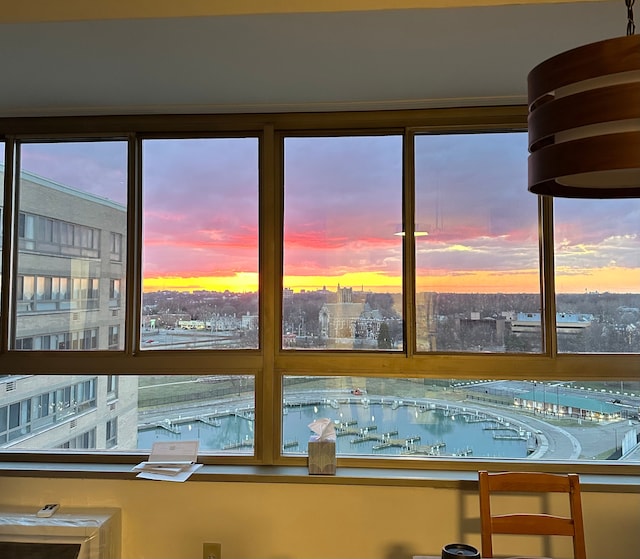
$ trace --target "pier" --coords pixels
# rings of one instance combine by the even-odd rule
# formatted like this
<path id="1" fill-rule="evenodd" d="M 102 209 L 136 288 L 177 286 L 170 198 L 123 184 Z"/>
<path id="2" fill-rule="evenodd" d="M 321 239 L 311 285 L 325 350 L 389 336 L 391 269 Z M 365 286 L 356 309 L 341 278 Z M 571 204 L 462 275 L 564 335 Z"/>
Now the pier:
<path id="1" fill-rule="evenodd" d="M 254 439 L 245 439 L 245 440 L 234 443 L 227 444 L 222 447 L 223 450 L 228 450 L 244 448 L 253 448 L 254 444 Z"/>
<path id="2" fill-rule="evenodd" d="M 525 441 L 529 440 L 530 437 L 525 433 L 521 433 L 513 435 L 503 435 L 493 433 L 493 439 L 496 440 L 521 440 Z"/>
<path id="3" fill-rule="evenodd" d="M 152 423 L 147 425 L 148 426 L 156 428 L 160 428 L 168 431 L 174 434 L 180 434 L 181 432 L 179 428 L 174 425 L 171 421 L 167 419 L 167 420 Z"/>
<path id="4" fill-rule="evenodd" d="M 402 452 L 403 455 L 419 455 L 436 456 L 440 454 L 440 449 L 446 448 L 446 444 L 443 442 L 439 442 L 431 445 L 410 445 L 404 450 Z"/>
<path id="5" fill-rule="evenodd" d="M 381 443 L 372 447 L 373 450 L 379 450 L 387 448 L 395 447 L 402 448 L 410 448 L 415 442 L 420 441 L 420 436 L 413 436 L 403 439 L 382 439 Z"/>
<path id="6" fill-rule="evenodd" d="M 219 418 L 213 417 L 199 416 L 196 421 L 200 421 L 202 423 L 215 427 L 220 427 L 221 425 L 221 421 Z"/>
<path id="7" fill-rule="evenodd" d="M 357 434 L 356 438 L 351 440 L 351 444 L 356 444 L 371 441 L 382 441 L 389 440 L 390 437 L 399 434 L 397 430 L 385 433 L 379 434 L 375 433 L 371 433 L 367 430 L 360 430 Z"/>
<path id="8" fill-rule="evenodd" d="M 236 417 L 250 421 L 254 421 L 255 417 L 255 412 L 252 410 L 236 410 L 235 409 L 234 414 Z"/>

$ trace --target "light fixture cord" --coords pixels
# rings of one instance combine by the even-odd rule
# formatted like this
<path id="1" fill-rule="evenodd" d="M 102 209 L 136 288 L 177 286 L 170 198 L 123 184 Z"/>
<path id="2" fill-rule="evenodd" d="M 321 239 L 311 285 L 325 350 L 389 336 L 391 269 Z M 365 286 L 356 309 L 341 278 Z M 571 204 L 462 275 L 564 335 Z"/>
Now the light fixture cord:
<path id="1" fill-rule="evenodd" d="M 627 8 L 627 15 L 628 19 L 627 26 L 627 35 L 629 36 L 635 34 L 635 26 L 633 14 L 633 7 L 635 0 L 624 0 Z"/>

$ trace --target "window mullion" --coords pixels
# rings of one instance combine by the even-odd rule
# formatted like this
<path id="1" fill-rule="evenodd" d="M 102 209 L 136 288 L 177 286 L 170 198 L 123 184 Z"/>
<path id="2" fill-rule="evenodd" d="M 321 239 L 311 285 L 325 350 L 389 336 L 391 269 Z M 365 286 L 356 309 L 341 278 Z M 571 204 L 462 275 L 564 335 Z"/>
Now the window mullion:
<path id="1" fill-rule="evenodd" d="M 404 336 L 406 354 L 410 356 L 416 354 L 416 337 L 415 306 L 416 302 L 415 291 L 415 277 L 416 273 L 415 262 L 415 174 L 415 132 L 405 130 L 403 146 L 403 215 L 404 223 L 403 227 L 406 233 L 403 239 L 403 274 L 402 289 L 404 304 L 403 314 L 404 318 Z"/>
<path id="2" fill-rule="evenodd" d="M 259 224 L 259 318 L 260 346 L 263 358 L 263 367 L 256 385 L 256 458 L 264 464 L 273 464 L 279 454 L 280 444 L 280 426 L 281 392 L 276 386 L 275 359 L 280 346 L 281 335 L 282 249 L 282 200 L 281 159 L 282 149 L 278 147 L 282 142 L 282 137 L 276 137 L 273 125 L 266 125 L 263 130 L 260 146 Z"/>
<path id="3" fill-rule="evenodd" d="M 548 355 L 556 356 L 557 350 L 555 283 L 554 256 L 553 215 L 553 199 L 548 196 L 539 196 L 538 205 L 540 232 L 539 238 L 540 248 L 541 278 L 541 291 L 543 314 L 543 343 L 544 350 Z"/>
<path id="4" fill-rule="evenodd" d="M 12 138 L 6 138 L 4 146 L 4 203 L 3 218 L 2 269 L 2 276 L 5 286 L 12 284 L 11 264 L 14 260 L 13 238 L 15 238 L 14 231 L 17 227 L 18 219 L 13 220 L 14 197 L 15 191 L 13 187 L 15 142 Z M 1 311 L 0 318 L 0 353 L 4 353 L 8 350 L 9 328 L 11 314 L 9 311 L 11 290 L 4 288 L 1 292 L 0 307 Z"/>
<path id="5" fill-rule="evenodd" d="M 126 271 L 127 284 L 125 290 L 125 311 L 126 315 L 125 330 L 125 354 L 130 355 L 138 353 L 140 345 L 140 329 L 134 325 L 139 324 L 139 320 L 142 301 L 141 292 L 142 278 L 142 158 L 141 139 L 134 134 L 130 134 L 128 141 L 127 168 L 128 196 L 127 239 L 125 244 L 127 252 L 126 259 L 127 264 Z"/>

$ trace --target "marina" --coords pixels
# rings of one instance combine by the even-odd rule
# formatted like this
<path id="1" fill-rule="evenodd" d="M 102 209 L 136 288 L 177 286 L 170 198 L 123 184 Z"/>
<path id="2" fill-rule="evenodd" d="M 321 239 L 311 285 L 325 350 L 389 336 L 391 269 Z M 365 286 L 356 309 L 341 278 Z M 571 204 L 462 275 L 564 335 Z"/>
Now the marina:
<path id="1" fill-rule="evenodd" d="M 536 440 L 530 431 L 499 416 L 444 402 L 374 396 L 358 397 L 351 393 L 343 394 L 300 393 L 283 400 L 283 437 L 282 450 L 286 455 L 306 454 L 310 431 L 307 425 L 318 418 L 327 417 L 334 421 L 337 453 L 344 455 L 390 455 L 443 456 L 525 457 L 535 450 Z M 255 415 L 253 407 L 248 404 L 235 408 L 222 408 L 207 411 L 200 409 L 195 413 L 177 413 L 175 417 L 159 420 L 155 418 L 139 422 L 139 448 L 150 447 L 155 440 L 177 440 L 190 437 L 200 439 L 200 449 L 212 451 L 252 452 L 254 447 L 254 429 Z"/>

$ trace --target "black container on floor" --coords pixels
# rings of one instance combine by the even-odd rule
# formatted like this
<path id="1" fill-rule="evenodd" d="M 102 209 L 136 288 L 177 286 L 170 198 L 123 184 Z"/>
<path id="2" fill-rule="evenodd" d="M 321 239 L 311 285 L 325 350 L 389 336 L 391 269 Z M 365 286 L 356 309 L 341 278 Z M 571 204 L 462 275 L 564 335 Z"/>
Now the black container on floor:
<path id="1" fill-rule="evenodd" d="M 480 559 L 481 557 L 479 551 L 474 547 L 466 544 L 458 543 L 452 543 L 444 546 L 441 555 L 442 559 L 459 559 L 463 558 Z"/>

